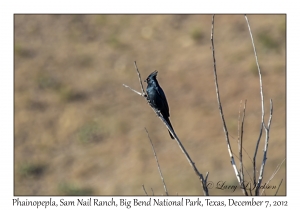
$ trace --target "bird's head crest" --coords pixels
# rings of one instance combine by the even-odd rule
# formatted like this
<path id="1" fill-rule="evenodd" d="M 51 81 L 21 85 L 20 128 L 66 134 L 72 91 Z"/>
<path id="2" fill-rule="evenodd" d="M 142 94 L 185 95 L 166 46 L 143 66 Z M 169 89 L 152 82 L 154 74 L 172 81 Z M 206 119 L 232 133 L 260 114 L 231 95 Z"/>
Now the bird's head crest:
<path id="1" fill-rule="evenodd" d="M 156 78 L 156 77 L 158 73 L 158 71 L 156 70 L 150 74 L 144 82 L 148 82 L 151 78 Z"/>

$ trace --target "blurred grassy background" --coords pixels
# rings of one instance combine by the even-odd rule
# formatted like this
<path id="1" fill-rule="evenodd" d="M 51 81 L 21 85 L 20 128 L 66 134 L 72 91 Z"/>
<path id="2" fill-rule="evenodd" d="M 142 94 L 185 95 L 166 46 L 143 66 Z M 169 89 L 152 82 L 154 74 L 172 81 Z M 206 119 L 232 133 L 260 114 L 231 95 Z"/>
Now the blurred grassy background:
<path id="1" fill-rule="evenodd" d="M 201 173 L 210 172 L 209 179 L 215 185 L 210 191 L 210 195 L 242 195 L 241 191 L 224 190 L 216 189 L 217 182 L 222 181 L 229 185 L 238 185 L 231 165 L 217 104 L 214 82 L 212 56 L 210 47 L 211 15 L 15 15 L 15 40 L 14 44 L 15 70 L 15 114 L 14 189 L 15 195 L 144 195 L 142 184 L 150 194 L 152 188 L 157 196 L 164 193 L 150 143 L 143 127 L 147 128 L 154 144 L 170 195 L 202 195 L 201 184 L 176 143 L 170 139 L 167 130 L 142 98 L 122 86 L 124 83 L 139 91 L 139 82 L 133 63 L 136 59 L 143 80 L 154 70 L 159 70 L 158 79 L 166 94 L 170 108 L 171 121 L 176 132 Z M 237 127 L 240 101 L 247 98 L 247 106 L 244 133 L 244 148 L 252 158 L 259 132 L 261 117 L 261 106 L 258 74 L 248 29 L 243 15 L 216 15 L 215 20 L 215 46 L 220 95 L 233 150 L 237 154 Z M 268 180 L 277 167 L 286 156 L 286 91 L 285 87 L 286 55 L 286 15 L 248 15 L 262 72 L 265 101 L 266 122 L 269 116 L 269 98 L 273 99 L 274 111 L 271 129 L 268 156 L 264 177 L 264 183 Z M 286 167 L 285 162 L 270 184 L 278 187 L 281 179 L 284 179 L 278 195 L 286 195 Z M 251 160 L 244 152 L 245 169 L 252 175 Z M 263 134 L 257 161 L 261 164 L 264 139 Z M 266 195 L 274 195 L 276 189 L 266 191 Z M 245 179 L 251 181 L 247 173 Z"/>

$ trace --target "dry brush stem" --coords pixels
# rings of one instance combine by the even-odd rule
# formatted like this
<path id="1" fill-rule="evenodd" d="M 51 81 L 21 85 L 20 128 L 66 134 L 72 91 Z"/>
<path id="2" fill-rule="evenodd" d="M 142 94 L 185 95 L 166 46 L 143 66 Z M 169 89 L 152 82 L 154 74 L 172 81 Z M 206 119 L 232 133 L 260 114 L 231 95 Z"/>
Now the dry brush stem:
<path id="1" fill-rule="evenodd" d="M 268 126 L 263 126 L 265 127 L 265 131 L 266 135 L 265 138 L 265 142 L 263 154 L 263 158 L 260 170 L 260 172 L 256 188 L 255 194 L 258 195 L 259 195 L 259 190 L 262 182 L 264 170 L 267 159 L 267 155 L 269 139 L 269 135 L 270 127 L 272 119 L 273 110 L 272 99 L 270 99 L 270 115 L 269 119 Z"/>
<path id="2" fill-rule="evenodd" d="M 176 140 L 180 148 L 186 157 L 188 161 L 192 167 L 196 174 L 199 178 L 200 179 L 204 195 L 208 196 L 209 194 L 208 189 L 206 183 L 208 176 L 208 172 L 205 178 L 203 176 L 199 171 L 192 160 L 174 131 L 168 124 L 163 117 L 160 112 L 152 107 L 147 100 L 146 94 L 143 87 L 141 77 L 139 71 L 137 67 L 136 62 L 134 62 L 139 79 L 141 87 L 142 93 L 139 92 L 135 90 L 124 84 L 123 85 L 139 95 L 144 97 L 149 105 L 152 109 L 157 115 L 165 125 L 171 133 Z"/>
<path id="3" fill-rule="evenodd" d="M 255 46 L 249 22 L 247 17 L 245 14 L 245 17 L 248 27 L 251 40 L 254 52 L 256 63 L 258 70 L 260 86 L 261 103 L 262 111 L 262 118 L 260 130 L 259 136 L 257 141 L 256 146 L 254 153 L 253 160 L 253 183 L 255 187 L 256 185 L 256 158 L 262 134 L 264 125 L 264 99 L 262 81 L 262 77 L 260 68 L 257 55 Z"/>
<path id="4" fill-rule="evenodd" d="M 142 82 L 140 73 L 136 64 L 136 61 L 134 61 L 134 63 L 138 76 L 142 91 L 144 97 L 146 97 L 146 94 L 144 90 Z"/>
<path id="5" fill-rule="evenodd" d="M 281 180 L 278 187 L 276 192 L 275 195 L 276 196 L 282 183 L 283 179 L 281 179 Z"/>
<path id="6" fill-rule="evenodd" d="M 270 128 L 272 120 L 273 110 L 273 106 L 272 99 L 270 99 L 270 115 L 267 127 L 264 122 L 264 117 L 265 113 L 264 106 L 264 101 L 263 88 L 262 77 L 260 68 L 257 55 L 255 46 L 253 38 L 249 21 L 246 15 L 245 16 L 245 17 L 248 27 L 251 40 L 255 57 L 257 67 L 259 76 L 260 88 L 261 101 L 262 115 L 260 131 L 255 150 L 253 160 L 253 182 L 256 187 L 255 190 L 255 195 L 259 195 L 259 190 L 262 182 L 265 165 L 266 164 L 268 147 L 269 137 Z M 257 183 L 256 182 L 256 158 L 260 141 L 261 139 L 263 128 L 265 131 L 265 142 L 263 154 L 263 158 Z"/>
<path id="7" fill-rule="evenodd" d="M 278 165 L 268 181 L 267 181 L 266 185 L 268 185 L 270 182 L 275 176 L 280 169 L 282 164 L 283 164 L 286 159 L 284 158 L 282 162 Z M 281 183 L 280 183 L 279 187 L 278 187 L 276 192 L 275 195 L 276 195 L 280 187 Z M 264 188 L 261 193 L 261 195 L 264 193 L 265 189 L 266 188 Z M 281 181 L 282 183 L 282 180 Z"/>
<path id="8" fill-rule="evenodd" d="M 145 195 L 147 195 L 148 197 L 148 195 L 145 189 L 144 185 L 142 185 Z"/>
<path id="9" fill-rule="evenodd" d="M 255 187 L 255 195 L 259 195 L 259 190 L 262 182 L 265 165 L 266 164 L 268 147 L 270 127 L 271 126 L 273 111 L 273 107 L 272 98 L 270 101 L 270 115 L 267 127 L 264 121 L 264 117 L 265 113 L 264 108 L 264 101 L 262 77 L 257 55 L 249 22 L 247 17 L 245 14 L 245 18 L 248 26 L 251 39 L 253 47 L 255 58 L 258 70 L 260 86 L 261 106 L 262 111 L 261 124 L 259 136 L 256 145 L 253 158 L 253 183 Z M 239 147 L 240 171 L 238 171 L 233 157 L 231 148 L 227 129 L 224 117 L 221 103 L 220 98 L 218 84 L 216 69 L 214 42 L 213 36 L 214 34 L 214 14 L 212 18 L 212 23 L 211 38 L 213 59 L 214 69 L 214 74 L 216 90 L 217 98 L 218 103 L 224 131 L 227 145 L 228 145 L 228 150 L 232 165 L 238 181 L 243 191 L 244 195 L 247 195 L 247 192 L 244 187 L 244 179 L 242 157 L 242 144 L 243 128 L 245 112 L 245 105 L 244 108 L 244 115 L 242 120 L 241 131 L 241 135 L 239 132 L 239 138 L 241 138 L 239 142 L 238 141 Z M 261 165 L 258 179 L 256 182 L 256 158 L 263 130 L 265 130 L 265 143 L 264 147 L 262 164 Z M 253 193 L 250 191 L 251 195 Z"/>
<path id="10" fill-rule="evenodd" d="M 160 176 L 162 180 L 164 188 L 166 195 L 169 195 L 167 189 L 167 187 L 164 180 L 160 167 L 156 153 L 151 139 L 149 134 L 146 128 L 145 129 L 145 130 L 148 136 L 148 138 L 151 144 L 152 148 L 157 164 L 159 173 L 160 173 Z"/>
<path id="11" fill-rule="evenodd" d="M 241 127 L 240 124 L 240 110 L 239 112 L 238 129 L 238 143 L 240 166 L 240 173 L 242 188 L 244 195 L 248 195 L 248 194 L 245 187 L 244 182 L 244 178 L 243 163 L 242 154 L 243 148 L 242 144 L 243 142 L 244 122 L 245 118 L 245 114 L 246 104 L 247 100 L 245 100 L 244 106 L 242 119 L 241 123 Z M 242 104 L 242 100 L 241 103 L 239 104 Z M 241 133 L 240 131 L 241 129 Z"/>
<path id="12" fill-rule="evenodd" d="M 231 161 L 232 166 L 234 170 L 236 177 L 239 183 L 241 188 L 243 188 L 243 184 L 242 184 L 240 175 L 237 168 L 233 155 L 229 139 L 228 131 L 226 125 L 221 103 L 219 91 L 217 74 L 216 65 L 215 55 L 214 42 L 214 16 L 213 14 L 212 21 L 211 36 L 211 40 L 212 48 L 211 46 L 212 51 L 213 61 L 213 66 L 215 83 L 217 99 L 218 104 L 221 118 L 223 125 L 223 129 L 225 134 L 225 138 L 227 145 L 229 154 Z"/>

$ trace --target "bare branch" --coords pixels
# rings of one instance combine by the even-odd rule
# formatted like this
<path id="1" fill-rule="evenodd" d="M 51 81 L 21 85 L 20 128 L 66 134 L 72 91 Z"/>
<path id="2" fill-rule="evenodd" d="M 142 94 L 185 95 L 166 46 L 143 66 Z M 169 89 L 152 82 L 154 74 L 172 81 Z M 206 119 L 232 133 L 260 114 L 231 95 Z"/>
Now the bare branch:
<path id="1" fill-rule="evenodd" d="M 148 195 L 145 189 L 144 185 L 142 185 L 144 192 L 147 196 L 148 196 Z"/>
<path id="2" fill-rule="evenodd" d="M 241 143 L 242 144 L 241 140 L 240 127 L 241 127 L 240 124 L 240 112 L 242 103 L 242 99 L 240 102 L 239 112 L 238 121 L 238 146 L 239 152 L 240 168 L 240 173 L 242 170 L 242 163 L 243 165 L 242 158 L 242 147 Z M 241 175 L 241 181 L 242 179 L 242 173 Z"/>
<path id="3" fill-rule="evenodd" d="M 275 194 L 275 196 L 276 196 L 282 183 L 283 179 L 281 179 L 281 181 L 279 185 Z"/>
<path id="4" fill-rule="evenodd" d="M 209 172 L 207 172 L 206 175 L 205 179 L 205 183 L 207 183 L 207 179 L 208 179 Z"/>
<path id="5" fill-rule="evenodd" d="M 258 149 L 260 142 L 262 134 L 263 127 L 263 123 L 261 123 L 260 131 L 259 136 L 257 141 L 255 150 L 252 163 L 253 163 L 253 184 L 256 185 L 256 171 L 257 173 L 256 168 L 256 158 L 258 150 Z"/>
<path id="6" fill-rule="evenodd" d="M 256 63 L 258 70 L 260 85 L 261 102 L 262 108 L 262 123 L 264 127 L 264 97 L 263 92 L 262 77 L 260 68 L 257 55 L 255 46 L 251 30 L 250 24 L 246 15 L 245 16 L 245 17 L 248 27 L 252 43 L 255 56 L 256 62 Z"/>
<path id="7" fill-rule="evenodd" d="M 166 195 L 168 195 L 168 193 L 166 185 L 162 174 L 158 160 L 153 144 L 148 132 L 146 128 L 145 129 L 145 130 L 148 136 L 148 138 L 151 144 L 152 148 L 157 164 L 159 173 L 160 173 L 160 176 L 162 180 L 164 188 Z"/>
<path id="8" fill-rule="evenodd" d="M 273 106 L 272 99 L 270 99 L 270 115 L 267 127 L 264 128 L 268 130 L 268 133 L 271 125 L 272 119 L 273 110 Z"/>
<path id="9" fill-rule="evenodd" d="M 196 174 L 199 178 L 201 182 L 204 194 L 204 195 L 208 196 L 209 194 L 208 189 L 206 183 L 206 181 L 203 176 L 198 170 L 194 163 L 187 152 L 179 139 L 174 131 L 165 120 L 164 118 L 158 110 L 158 112 L 156 111 L 159 117 L 163 122 L 168 129 L 170 131 L 174 138 L 177 142 L 182 152 L 183 152 Z"/>
<path id="10" fill-rule="evenodd" d="M 252 183 L 252 181 L 253 181 L 251 177 L 249 172 L 248 172 L 247 168 L 244 167 L 244 164 L 243 166 L 243 170 L 245 170 L 248 176 Z M 239 155 L 238 157 L 235 153 L 233 153 L 234 157 L 238 158 L 239 160 Z M 243 147 L 242 149 L 245 151 L 246 151 Z"/>
<path id="11" fill-rule="evenodd" d="M 137 94 L 141 96 L 143 96 L 143 94 L 139 92 L 124 84 L 123 85 L 123 86 L 130 89 Z"/>
<path id="12" fill-rule="evenodd" d="M 253 162 L 250 156 L 247 151 L 244 147 L 242 147 L 243 151 L 244 151 L 251 162 L 252 163 Z M 235 140 L 235 138 L 231 135 L 229 133 L 229 137 L 230 137 Z M 234 156 L 238 157 L 234 154 L 233 152 Z M 238 143 L 237 139 L 236 142 Z"/>
<path id="13" fill-rule="evenodd" d="M 268 181 L 267 181 L 266 185 L 268 185 L 272 179 L 273 179 L 279 170 L 280 170 L 281 166 L 285 160 L 285 157 L 282 162 L 278 165 L 277 166 L 275 170 Z M 265 190 L 265 189 L 264 187 L 261 193 L 261 196 Z"/>
<path id="14" fill-rule="evenodd" d="M 152 188 L 151 189 L 153 197 L 154 196 L 154 192 Z"/>
<path id="15" fill-rule="evenodd" d="M 262 182 L 264 170 L 267 158 L 268 145 L 269 141 L 269 134 L 271 122 L 272 121 L 273 107 L 272 99 L 270 99 L 270 115 L 268 125 L 268 127 L 265 126 L 265 131 L 266 135 L 265 139 L 265 143 L 263 156 L 263 160 L 262 162 L 259 176 L 256 188 L 256 195 L 260 194 L 259 193 L 259 190 Z"/>
<path id="16" fill-rule="evenodd" d="M 256 159 L 257 153 L 261 138 L 262 134 L 262 131 L 265 126 L 264 121 L 264 114 L 265 116 L 264 109 L 264 97 L 263 92 L 262 77 L 260 68 L 257 55 L 255 46 L 251 30 L 250 24 L 246 15 L 245 16 L 245 17 L 248 27 L 251 40 L 254 52 L 256 63 L 258 70 L 259 79 L 260 85 L 261 105 L 262 111 L 262 115 L 260 131 L 255 150 L 253 160 L 253 181 L 255 186 L 256 184 Z"/>
<path id="17" fill-rule="evenodd" d="M 134 64 L 138 75 L 141 87 L 142 92 L 144 97 L 146 97 L 146 94 L 144 90 L 141 77 L 140 73 L 136 64 L 136 61 L 134 61 Z"/>
<path id="18" fill-rule="evenodd" d="M 245 115 L 246 104 L 247 100 L 245 100 L 243 112 L 242 122 L 240 127 L 240 112 L 242 101 L 240 103 L 239 115 L 238 126 L 238 141 L 239 151 L 240 169 L 240 173 L 242 188 L 243 193 L 247 196 L 248 194 L 245 187 L 244 182 L 243 162 L 242 155 L 242 149 L 243 135 L 243 131 Z M 239 129 L 241 126 L 241 134 Z"/>
<path id="19" fill-rule="evenodd" d="M 139 92 L 124 84 L 122 85 L 125 87 L 130 89 L 137 94 L 141 96 L 145 97 L 147 96 L 144 90 L 141 77 L 140 73 L 136 64 L 136 61 L 134 61 L 134 63 L 138 76 L 142 92 L 142 93 Z"/>
<path id="20" fill-rule="evenodd" d="M 233 156 L 231 147 L 229 139 L 228 132 L 226 125 L 226 123 L 224 117 L 221 103 L 220 98 L 218 84 L 217 76 L 216 63 L 215 56 L 214 41 L 214 37 L 213 39 L 214 33 L 214 16 L 213 14 L 212 20 L 211 39 L 212 48 L 211 46 L 213 59 L 214 72 L 214 76 L 216 89 L 217 99 L 219 107 L 221 119 L 223 123 L 223 128 L 225 135 L 226 142 L 228 147 L 228 150 L 231 161 L 235 174 L 240 185 L 242 188 L 242 185 L 240 175 L 237 169 L 235 161 Z"/>

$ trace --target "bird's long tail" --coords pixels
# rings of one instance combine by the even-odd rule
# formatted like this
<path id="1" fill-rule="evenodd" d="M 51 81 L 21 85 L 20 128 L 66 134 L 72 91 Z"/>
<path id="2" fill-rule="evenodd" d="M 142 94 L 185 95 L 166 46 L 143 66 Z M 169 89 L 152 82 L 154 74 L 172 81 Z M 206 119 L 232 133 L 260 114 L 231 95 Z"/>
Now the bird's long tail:
<path id="1" fill-rule="evenodd" d="M 171 123 L 168 117 L 164 117 L 164 118 L 169 125 L 172 129 L 174 133 L 175 133 Z M 170 136 L 173 140 L 174 138 L 170 131 L 169 132 Z"/>

